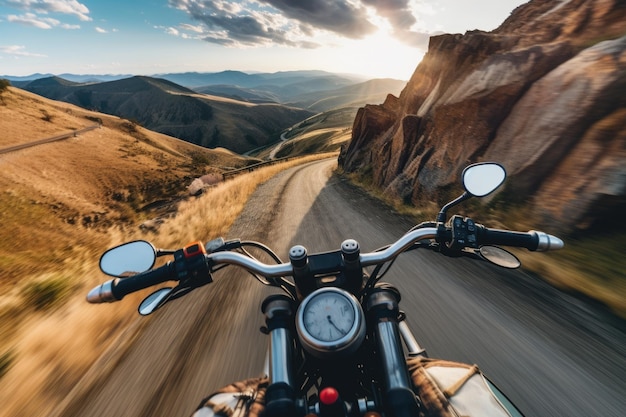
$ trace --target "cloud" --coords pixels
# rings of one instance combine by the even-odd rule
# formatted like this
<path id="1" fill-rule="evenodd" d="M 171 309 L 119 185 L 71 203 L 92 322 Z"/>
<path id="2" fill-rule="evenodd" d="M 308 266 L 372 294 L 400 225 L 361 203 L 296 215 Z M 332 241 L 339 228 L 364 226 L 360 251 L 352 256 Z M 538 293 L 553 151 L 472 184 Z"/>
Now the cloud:
<path id="1" fill-rule="evenodd" d="M 94 28 L 96 32 L 104 34 L 108 33 L 108 31 L 100 27 L 96 27 Z"/>
<path id="2" fill-rule="evenodd" d="M 195 33 L 194 37 L 210 42 L 228 46 L 259 46 L 275 44 L 308 48 L 319 46 L 312 37 L 320 30 L 331 32 L 347 38 L 357 39 L 375 31 L 376 27 L 367 19 L 366 9 L 344 0 L 292 0 L 243 0 L 236 2 L 221 0 L 169 0 L 169 5 L 185 12 L 198 24 L 185 26 L 181 25 L 177 29 Z"/>
<path id="3" fill-rule="evenodd" d="M 277 44 L 296 46 L 297 42 L 288 30 L 290 26 L 289 21 L 277 13 L 268 11 L 258 7 L 243 8 L 241 4 L 218 0 L 169 0 L 170 5 L 187 13 L 198 25 L 179 26 L 178 29 L 191 32 L 190 37 L 202 39 L 212 43 L 228 46 L 249 46 Z M 167 33 L 174 34 L 171 30 Z"/>
<path id="4" fill-rule="evenodd" d="M 9 22 L 23 24 L 28 26 L 32 26 L 41 29 L 50 29 L 61 24 L 61 22 L 57 20 L 52 18 L 48 18 L 40 17 L 32 13 L 27 13 L 23 15 L 10 15 L 6 17 Z"/>
<path id="5" fill-rule="evenodd" d="M 178 36 L 180 35 L 180 31 L 173 27 L 169 27 L 165 29 L 166 33 L 167 33 L 171 35 Z"/>
<path id="6" fill-rule="evenodd" d="M 189 31 L 197 33 L 202 33 L 203 31 L 203 29 L 201 25 L 181 24 L 180 27 L 183 30 Z"/>
<path id="7" fill-rule="evenodd" d="M 429 38 L 433 33 L 411 30 L 417 22 L 409 0 L 360 0 L 365 5 L 371 7 L 376 11 L 377 15 L 387 20 L 391 27 L 393 36 L 402 42 L 410 46 L 425 49 L 428 47 Z"/>
<path id="8" fill-rule="evenodd" d="M 93 20 L 89 16 L 89 9 L 83 4 L 75 0 L 5 0 L 4 2 L 7 6 L 18 9 L 24 10 L 30 13 L 34 12 L 40 14 L 58 13 L 72 15 L 77 17 L 82 21 L 89 21 Z"/>
<path id="9" fill-rule="evenodd" d="M 401 30 L 408 30 L 412 25 L 416 23 L 416 19 L 409 6 L 409 0 L 361 0 L 362 4 L 372 7 L 376 10 L 377 14 L 387 19 L 394 29 Z"/>
<path id="10" fill-rule="evenodd" d="M 285 16 L 291 19 L 296 20 L 302 24 L 326 30 L 348 38 L 357 39 L 361 38 L 375 31 L 376 27 L 368 20 L 367 11 L 364 7 L 345 0 L 259 0 L 260 3 L 267 4 L 282 12 Z"/>
<path id="11" fill-rule="evenodd" d="M 0 53 L 10 55 L 21 57 L 46 57 L 46 55 L 39 54 L 27 52 L 25 51 L 25 47 L 21 45 L 11 45 L 7 46 L 0 46 Z"/>
<path id="12" fill-rule="evenodd" d="M 378 31 L 381 24 L 385 22 L 394 37 L 411 46 L 426 48 L 430 34 L 411 29 L 418 23 L 415 16 L 416 0 L 168 0 L 171 7 L 185 11 L 196 24 L 181 24 L 176 27 L 177 33 L 168 29 L 169 34 L 202 40 L 227 46 L 249 46 L 282 45 L 309 48 L 319 47 L 320 34 L 329 33 L 348 39 L 362 39 Z"/>

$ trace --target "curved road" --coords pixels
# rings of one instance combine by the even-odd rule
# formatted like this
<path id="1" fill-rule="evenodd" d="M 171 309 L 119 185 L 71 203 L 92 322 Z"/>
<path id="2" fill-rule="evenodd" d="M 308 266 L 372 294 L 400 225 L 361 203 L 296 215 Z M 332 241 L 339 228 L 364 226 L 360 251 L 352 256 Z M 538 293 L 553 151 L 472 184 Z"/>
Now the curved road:
<path id="1" fill-rule="evenodd" d="M 450 259 L 434 253 L 416 251 L 401 256 L 385 278 L 399 287 L 403 295 L 402 307 L 419 342 L 428 349 L 430 356 L 476 363 L 505 391 L 527 416 L 612 417 L 623 416 L 626 409 L 626 327 L 623 321 L 557 291 L 523 272 L 503 270 L 484 263 L 463 259 Z M 214 283 L 168 305 L 148 319 L 139 319 L 137 327 L 142 331 L 131 332 L 117 344 L 117 348 L 99 360 L 63 404 L 58 405 L 56 416 L 189 416 L 204 395 L 234 380 L 258 375 L 262 369 L 267 339 L 257 329 L 264 323 L 258 307 L 269 291 L 247 275 L 229 269 L 216 274 Z M 260 240 L 267 243 L 285 258 L 290 245 L 301 243 L 311 252 L 337 249 L 345 238 L 356 238 L 364 251 L 371 251 L 396 239 L 412 226 L 409 222 L 331 175 L 335 161 L 324 160 L 293 168 L 278 175 L 259 188 L 232 229 L 231 236 Z M 116 305 L 100 305 L 102 314 Z"/>

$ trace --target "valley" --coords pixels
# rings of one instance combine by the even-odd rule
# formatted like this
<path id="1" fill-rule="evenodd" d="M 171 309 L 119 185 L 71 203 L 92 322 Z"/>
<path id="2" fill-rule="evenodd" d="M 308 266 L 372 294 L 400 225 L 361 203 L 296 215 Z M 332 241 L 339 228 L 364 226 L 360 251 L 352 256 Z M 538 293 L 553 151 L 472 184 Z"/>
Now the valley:
<path id="1" fill-rule="evenodd" d="M 92 110 L 126 118 L 146 128 L 208 148 L 222 147 L 241 154 L 279 142 L 282 131 L 315 114 L 347 108 L 356 108 L 370 102 L 382 102 L 389 93 L 399 94 L 405 81 L 387 79 L 363 81 L 323 72 L 301 71 L 271 74 L 247 74 L 232 71 L 214 74 L 162 74 L 162 78 L 135 76 L 100 82 L 96 77 L 87 79 L 65 75 L 69 78 L 85 81 L 77 82 L 55 76 L 44 76 L 30 80 L 12 78 L 16 86 L 51 99 L 64 101 Z M 240 83 L 235 85 L 225 83 Z"/>

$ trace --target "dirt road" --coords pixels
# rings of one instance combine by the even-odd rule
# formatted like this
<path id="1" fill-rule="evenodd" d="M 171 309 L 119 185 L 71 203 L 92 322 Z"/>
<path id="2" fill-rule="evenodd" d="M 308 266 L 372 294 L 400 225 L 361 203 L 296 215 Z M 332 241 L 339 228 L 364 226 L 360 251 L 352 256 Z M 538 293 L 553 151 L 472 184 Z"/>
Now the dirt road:
<path id="1" fill-rule="evenodd" d="M 626 329 L 623 321 L 556 291 L 521 271 L 508 271 L 470 260 L 445 258 L 437 254 L 411 252 L 400 257 L 386 279 L 398 286 L 403 295 L 402 307 L 419 342 L 428 349 L 430 356 L 478 363 L 528 416 L 621 416 L 626 408 Z M 143 322 L 143 328 L 133 343 L 119 343 L 120 354 L 112 352 L 99 363 L 56 411 L 59 416 L 189 416 L 205 394 L 232 381 L 261 374 L 267 340 L 258 330 L 263 323 L 259 308 L 266 290 L 249 276 L 229 269 L 216 274 L 214 283 L 170 304 Z M 412 225 L 408 221 L 331 176 L 335 161 L 325 160 L 294 168 L 284 172 L 260 187 L 231 231 L 231 236 L 260 240 L 270 245 L 285 259 L 289 247 L 297 243 L 305 245 L 310 252 L 336 249 L 345 238 L 356 238 L 364 251 L 371 251 L 396 239 Z M 93 306 L 105 313 L 116 305 Z"/>
<path id="2" fill-rule="evenodd" d="M 54 142 L 71 138 L 81 134 L 95 129 L 100 127 L 100 124 L 96 124 L 89 126 L 82 129 L 73 130 L 72 132 L 62 134 L 51 137 L 29 142 L 0 149 L 0 154 L 12 152 L 23 149 L 40 145 Z"/>

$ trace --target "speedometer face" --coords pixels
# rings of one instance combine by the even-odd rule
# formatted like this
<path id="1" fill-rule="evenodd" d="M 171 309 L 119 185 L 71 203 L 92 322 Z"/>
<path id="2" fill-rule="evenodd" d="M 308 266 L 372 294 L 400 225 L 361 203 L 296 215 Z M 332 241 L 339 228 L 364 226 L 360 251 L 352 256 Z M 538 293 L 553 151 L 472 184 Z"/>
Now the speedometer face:
<path id="1" fill-rule="evenodd" d="M 310 300 L 303 316 L 304 325 L 306 329 L 311 335 L 320 340 L 329 342 L 338 340 L 347 335 L 353 327 L 355 319 L 355 312 L 349 299 L 338 293 L 322 293 Z"/>
<path id="2" fill-rule="evenodd" d="M 304 349 L 313 355 L 320 357 L 327 357 L 339 354 L 348 354 L 355 351 L 362 343 L 366 334 L 364 315 L 361 307 L 356 298 L 345 290 L 334 287 L 326 287 L 317 290 L 306 297 L 298 308 L 296 325 L 299 338 Z"/>

